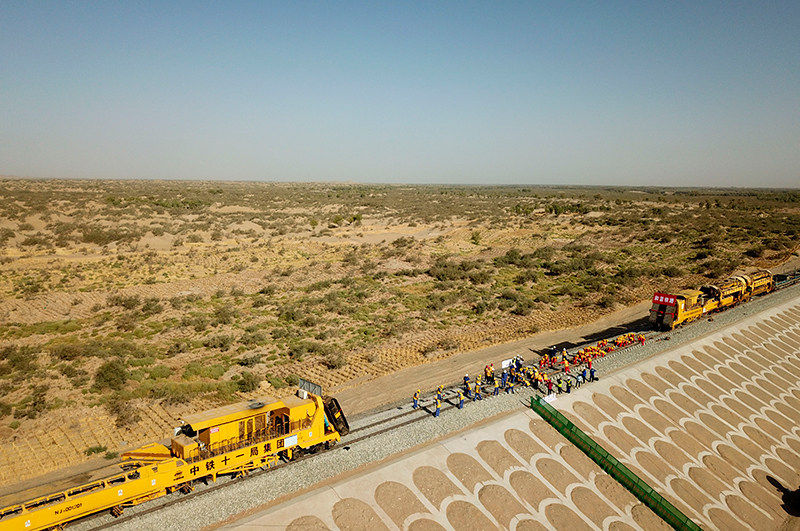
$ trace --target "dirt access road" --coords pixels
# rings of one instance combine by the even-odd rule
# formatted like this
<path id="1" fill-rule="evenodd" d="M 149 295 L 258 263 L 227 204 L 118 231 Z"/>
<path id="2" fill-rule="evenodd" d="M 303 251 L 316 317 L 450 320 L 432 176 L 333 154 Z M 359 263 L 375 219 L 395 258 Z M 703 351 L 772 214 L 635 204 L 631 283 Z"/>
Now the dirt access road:
<path id="1" fill-rule="evenodd" d="M 621 309 L 592 322 L 577 327 L 539 333 L 523 339 L 466 352 L 433 362 L 400 370 L 338 393 L 332 390 L 347 415 L 357 415 L 382 406 L 410 398 L 418 387 L 424 392 L 430 391 L 441 385 L 447 385 L 459 382 L 465 373 L 469 373 L 473 379 L 476 374 L 481 374 L 485 365 L 493 362 L 498 370 L 502 361 L 516 355 L 529 359 L 533 354 L 530 349 L 539 350 L 554 345 L 570 345 L 588 342 L 600 337 L 623 333 L 632 327 L 642 324 L 648 315 L 650 301 L 644 301 L 633 306 Z"/>

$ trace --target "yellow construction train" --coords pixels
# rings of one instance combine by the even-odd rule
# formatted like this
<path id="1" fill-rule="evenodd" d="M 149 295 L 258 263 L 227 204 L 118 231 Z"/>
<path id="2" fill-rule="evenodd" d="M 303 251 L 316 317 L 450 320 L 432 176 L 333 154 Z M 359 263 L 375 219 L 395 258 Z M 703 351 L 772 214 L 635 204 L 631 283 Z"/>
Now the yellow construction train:
<path id="1" fill-rule="evenodd" d="M 118 517 L 124 508 L 157 498 L 175 491 L 190 492 L 195 481 L 215 481 L 217 476 L 225 474 L 244 474 L 253 469 L 272 466 L 281 458 L 289 460 L 304 452 L 312 452 L 329 447 L 349 432 L 349 425 L 336 399 L 322 396 L 319 386 L 305 382 L 319 390 L 316 394 L 302 389 L 294 396 L 282 400 L 268 399 L 225 406 L 181 419 L 172 438 L 161 443 L 153 443 L 123 454 L 119 473 L 102 479 L 0 509 L 0 529 L 48 529 L 105 510 Z"/>
<path id="2" fill-rule="evenodd" d="M 733 306 L 738 303 L 749 300 L 752 296 L 767 293 L 775 289 L 775 280 L 771 272 L 767 270 L 761 270 L 751 274 L 733 276 L 717 284 L 703 286 L 699 289 L 687 289 L 672 293 L 656 292 L 653 297 L 649 320 L 655 328 L 663 330 L 670 330 L 683 323 L 690 322 L 711 312 Z"/>

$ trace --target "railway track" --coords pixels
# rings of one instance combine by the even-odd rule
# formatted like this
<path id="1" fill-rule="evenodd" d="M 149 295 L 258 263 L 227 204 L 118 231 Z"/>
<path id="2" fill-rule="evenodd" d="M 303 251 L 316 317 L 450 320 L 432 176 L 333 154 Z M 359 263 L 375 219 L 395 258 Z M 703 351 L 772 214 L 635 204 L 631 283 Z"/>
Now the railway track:
<path id="1" fill-rule="evenodd" d="M 294 463 L 305 460 L 326 452 L 347 450 L 363 441 L 388 433 L 402 427 L 428 419 L 431 413 L 429 407 L 436 401 L 429 397 L 421 400 L 419 409 L 411 409 L 408 404 L 394 407 L 403 410 L 398 414 L 370 422 L 362 426 L 356 426 L 342 440 L 338 445 L 327 450 L 302 455 L 274 466 L 229 479 L 221 480 L 209 485 L 202 484 L 188 494 L 174 492 L 164 499 L 151 501 L 152 506 L 142 510 L 135 510 L 112 521 L 104 522 L 90 529 L 106 529 L 190 500 L 216 491 L 225 487 L 276 471 Z M 647 342 L 666 340 L 673 331 L 654 331 L 643 327 L 626 331 L 645 335 Z M 457 383 L 444 388 L 444 402 L 441 412 L 455 409 L 458 405 L 451 400 L 457 396 L 456 391 L 462 386 Z M 800 283 L 800 271 L 794 271 L 776 286 L 775 292 Z M 98 513 L 67 524 L 66 528 L 79 524 L 84 525 L 108 514 Z M 637 347 L 638 342 L 607 353 L 606 358 L 615 358 Z M 571 353 L 596 343 L 597 339 L 574 346 L 567 351 Z M 520 387 L 518 391 L 542 396 L 541 392 L 531 387 Z M 525 361 L 529 366 L 538 361 L 538 358 Z M 483 400 L 492 400 L 491 394 L 485 393 Z M 464 406 L 468 408 L 472 401 L 467 399 Z M 619 334 L 610 334 L 606 339 L 611 339 Z M 566 374 L 568 378 L 575 378 L 574 374 Z M 548 374 L 562 373 L 554 370 Z M 484 391 L 490 386 L 481 386 Z M 692 326 L 692 322 L 683 326 Z"/>
<path id="2" fill-rule="evenodd" d="M 241 476 L 226 480 L 219 480 L 211 485 L 200 484 L 195 490 L 187 494 L 176 492 L 172 493 L 165 502 L 153 501 L 153 506 L 115 519 L 92 528 L 96 530 L 107 529 L 147 514 L 151 514 L 167 508 L 216 491 L 225 487 L 276 471 L 294 463 L 302 461 L 323 453 L 342 450 L 349 451 L 351 447 L 361 442 L 393 431 L 399 428 L 428 419 L 432 412 L 429 408 L 436 402 L 430 397 L 420 401 L 418 409 L 412 409 L 407 405 L 400 408 L 405 410 L 395 415 L 374 421 L 362 426 L 355 427 L 338 445 L 327 450 L 301 455 L 294 459 Z M 457 408 L 457 404 L 452 400 L 457 396 L 457 391 L 461 386 L 454 383 L 443 390 L 444 405 L 439 411 L 444 412 Z M 67 526 L 86 523 L 107 515 L 103 513 L 98 513 L 73 522 Z M 633 344 L 610 352 L 607 356 L 618 356 L 639 344 Z M 541 392 L 531 387 L 519 387 L 520 392 L 541 396 Z M 662 336 L 667 333 L 641 330 L 649 339 Z M 594 342 L 589 342 L 572 348 L 567 352 L 574 352 Z M 494 396 L 485 392 L 483 400 L 491 400 Z M 465 407 L 469 407 L 471 400 L 465 400 Z M 481 386 L 484 391 L 490 386 Z M 396 421 L 411 417 L 401 422 Z M 549 374 L 554 374 L 559 371 L 553 371 Z M 574 375 L 566 376 L 574 379 Z"/>

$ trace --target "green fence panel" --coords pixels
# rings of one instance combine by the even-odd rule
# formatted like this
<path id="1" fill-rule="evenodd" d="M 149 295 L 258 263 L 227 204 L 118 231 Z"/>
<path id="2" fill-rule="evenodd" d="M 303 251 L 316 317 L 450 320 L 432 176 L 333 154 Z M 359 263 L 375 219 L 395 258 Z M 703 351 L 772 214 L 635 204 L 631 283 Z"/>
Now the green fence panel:
<path id="1" fill-rule="evenodd" d="M 699 526 L 675 507 L 667 500 L 585 433 L 543 399 L 532 397 L 531 402 L 532 409 L 590 458 L 601 468 L 608 473 L 673 528 L 680 530 L 700 530 Z"/>

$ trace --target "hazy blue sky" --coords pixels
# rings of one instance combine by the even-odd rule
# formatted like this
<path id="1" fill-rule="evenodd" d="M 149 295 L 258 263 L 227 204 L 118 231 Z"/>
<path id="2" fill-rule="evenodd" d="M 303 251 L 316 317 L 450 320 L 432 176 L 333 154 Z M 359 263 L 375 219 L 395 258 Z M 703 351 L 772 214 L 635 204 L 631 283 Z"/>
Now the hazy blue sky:
<path id="1" fill-rule="evenodd" d="M 51 177 L 121 177 L 298 180 L 350 180 L 379 182 L 541 183 L 800 186 L 800 1 L 774 2 L 378 2 L 76 2 L 0 2 L 0 174 Z"/>

